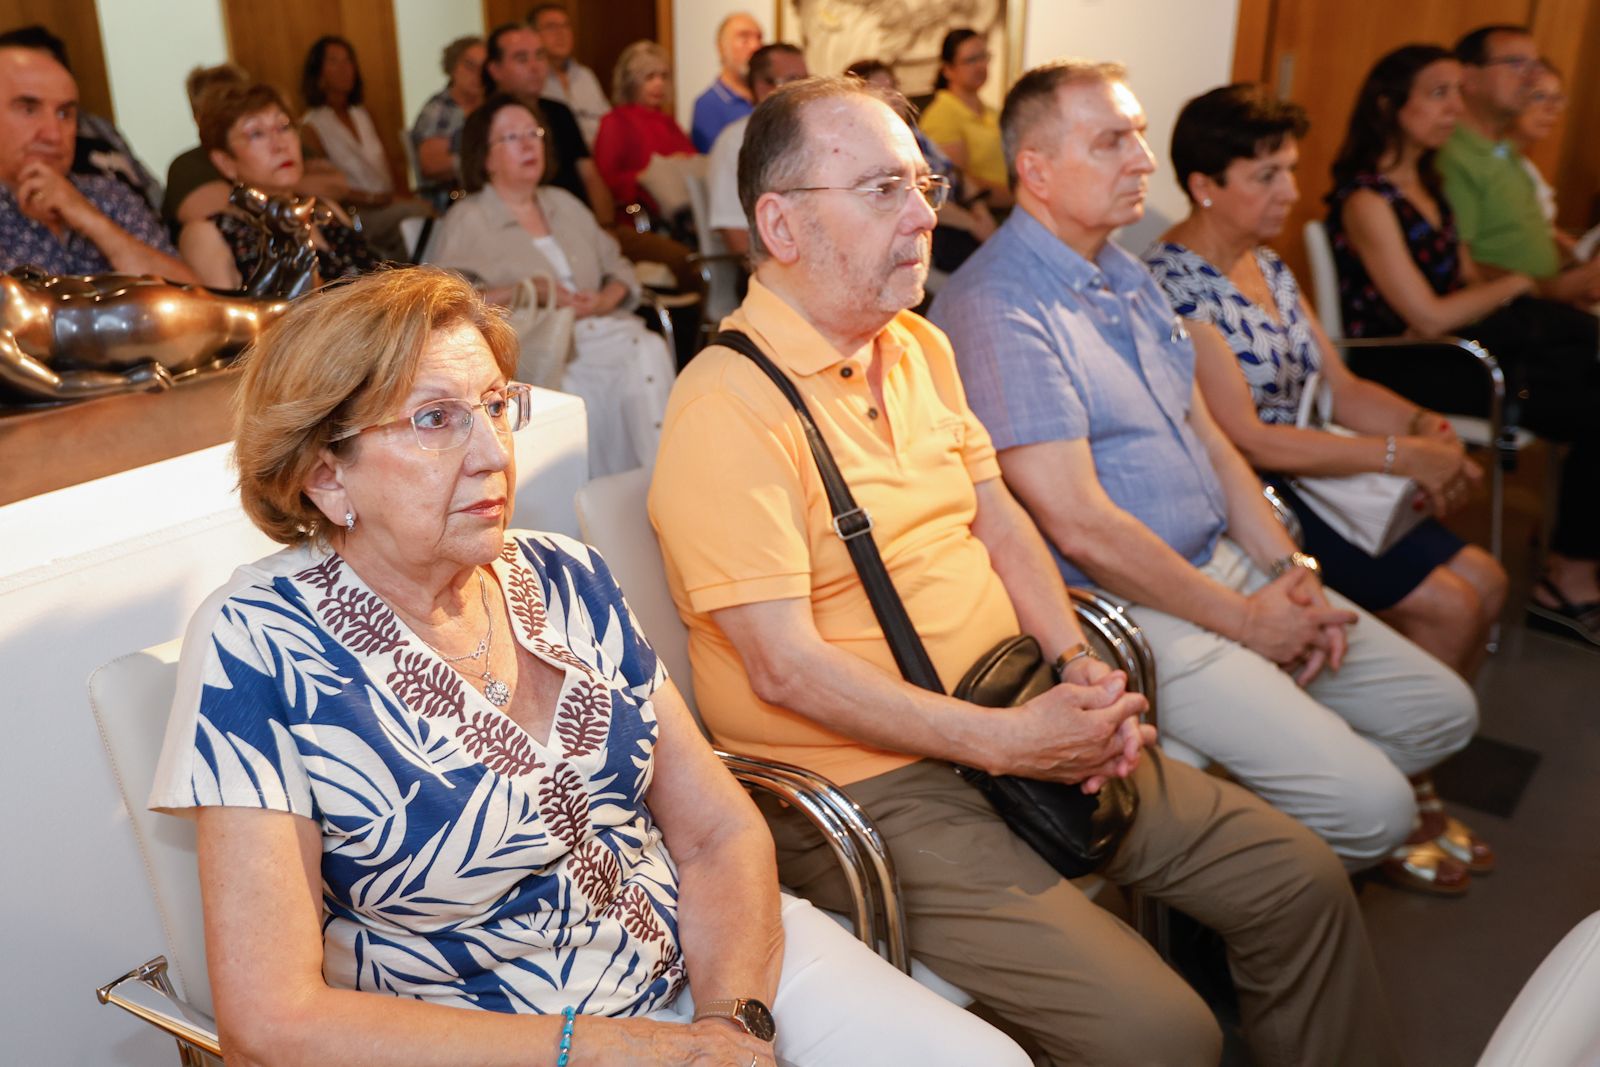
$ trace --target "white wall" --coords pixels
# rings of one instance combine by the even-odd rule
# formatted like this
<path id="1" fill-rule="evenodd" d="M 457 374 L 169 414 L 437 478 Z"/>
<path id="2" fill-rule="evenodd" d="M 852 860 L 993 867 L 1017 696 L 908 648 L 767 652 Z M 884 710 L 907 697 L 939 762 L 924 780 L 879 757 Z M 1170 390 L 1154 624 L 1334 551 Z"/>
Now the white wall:
<path id="1" fill-rule="evenodd" d="M 172 159 L 198 142 L 183 84 L 188 71 L 197 66 L 208 66 L 227 61 L 227 42 L 219 0 L 167 0 L 158 8 L 120 0 L 96 0 L 116 123 L 139 158 L 162 181 Z"/>
<path id="2" fill-rule="evenodd" d="M 1129 84 L 1145 108 L 1149 123 L 1148 141 L 1157 158 L 1157 171 L 1151 178 L 1145 219 L 1119 234 L 1118 241 L 1136 254 L 1185 212 L 1186 201 L 1173 178 L 1169 158 L 1171 131 L 1178 111 L 1186 100 L 1230 80 L 1239 0 L 1030 0 L 1024 44 L 1024 65 L 1030 67 L 1054 58 L 1071 56 L 1120 61 L 1129 68 Z"/>
<path id="3" fill-rule="evenodd" d="M 393 0 L 398 47 L 404 117 L 409 128 L 426 100 L 444 86 L 447 80 L 440 68 L 440 56 L 445 45 L 464 35 L 484 35 L 483 9 L 480 3 L 458 2 L 445 3 L 438 0 Z"/>
<path id="4" fill-rule="evenodd" d="M 742 11 L 752 15 L 762 26 L 764 42 L 775 40 L 776 5 L 770 0 L 678 0 L 674 5 L 675 20 L 673 40 L 674 101 L 679 123 L 686 131 L 690 128 L 694 101 L 710 84 L 720 69 L 715 42 L 716 28 L 727 15 Z M 610 72 L 598 72 L 604 85 L 610 86 Z"/>

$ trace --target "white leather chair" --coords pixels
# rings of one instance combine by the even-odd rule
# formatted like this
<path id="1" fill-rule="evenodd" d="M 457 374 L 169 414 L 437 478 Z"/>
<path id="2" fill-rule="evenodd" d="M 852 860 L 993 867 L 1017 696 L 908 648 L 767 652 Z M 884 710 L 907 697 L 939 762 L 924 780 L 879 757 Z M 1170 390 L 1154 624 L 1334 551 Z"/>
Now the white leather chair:
<path id="1" fill-rule="evenodd" d="M 744 256 L 730 252 L 710 221 L 709 191 L 704 176 L 685 171 L 684 178 L 689 195 L 691 213 L 697 236 L 698 252 L 692 259 L 698 268 L 706 287 L 706 306 L 701 326 L 708 336 L 718 328 L 722 319 L 739 305 L 739 283 L 744 270 Z"/>
<path id="2" fill-rule="evenodd" d="M 1597 1067 L 1600 1063 L 1600 911 L 1581 921 L 1549 954 L 1526 983 L 1492 1035 L 1476 1067 Z"/>
<path id="3" fill-rule="evenodd" d="M 155 957 L 97 990 L 99 1002 L 116 1004 L 173 1036 L 178 1042 L 181 1062 L 187 1067 L 218 1062 L 204 1057 L 219 1055 L 205 953 L 194 827 L 192 821 L 150 812 L 145 803 L 155 772 L 175 690 L 181 641 L 175 640 L 119 659 L 98 669 L 89 680 L 90 702 L 153 889 L 168 948 L 168 955 Z"/>
<path id="4" fill-rule="evenodd" d="M 1489 399 L 1488 418 L 1445 413 L 1460 439 L 1470 446 L 1495 450 L 1497 461 L 1490 464 L 1491 552 L 1497 560 L 1503 557 L 1503 474 L 1518 453 L 1535 439 L 1531 432 L 1504 424 L 1505 377 L 1494 357 L 1474 340 L 1451 336 L 1430 339 L 1388 338 L 1345 338 L 1336 263 L 1324 222 L 1314 219 L 1304 225 L 1304 245 L 1312 273 L 1312 291 L 1316 312 L 1331 342 L 1345 359 L 1349 350 L 1360 348 L 1417 348 L 1425 346 L 1457 350 L 1475 362 L 1485 376 Z"/>

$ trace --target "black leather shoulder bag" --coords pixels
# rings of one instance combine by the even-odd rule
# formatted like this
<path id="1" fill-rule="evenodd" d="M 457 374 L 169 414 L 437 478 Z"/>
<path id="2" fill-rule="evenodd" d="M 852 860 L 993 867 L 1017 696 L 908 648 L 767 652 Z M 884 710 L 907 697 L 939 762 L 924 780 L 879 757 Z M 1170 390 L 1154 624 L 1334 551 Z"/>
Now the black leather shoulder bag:
<path id="1" fill-rule="evenodd" d="M 1090 874 L 1111 858 L 1136 815 L 1138 797 L 1132 782 L 1112 777 L 1096 795 L 1085 794 L 1077 785 L 999 775 L 956 764 L 955 772 L 983 793 L 1010 828 L 1067 879 Z M 721 331 L 708 344 L 727 347 L 749 358 L 768 376 L 796 410 L 826 491 L 836 534 L 845 542 L 901 673 L 909 683 L 940 694 L 944 688 L 891 580 L 871 534 L 871 517 L 856 502 L 796 386 L 742 331 Z M 1051 688 L 1057 681 L 1035 638 L 1023 634 L 1006 639 L 984 654 L 966 673 L 951 695 L 983 707 L 1018 706 Z"/>

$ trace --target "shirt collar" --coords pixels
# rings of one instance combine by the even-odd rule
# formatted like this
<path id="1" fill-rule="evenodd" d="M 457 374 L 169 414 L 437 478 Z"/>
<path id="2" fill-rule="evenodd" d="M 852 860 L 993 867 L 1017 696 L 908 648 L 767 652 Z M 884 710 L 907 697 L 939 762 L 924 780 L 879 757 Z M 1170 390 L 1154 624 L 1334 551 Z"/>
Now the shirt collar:
<path id="1" fill-rule="evenodd" d="M 1041 261 L 1049 271 L 1078 293 L 1106 287 L 1120 294 L 1143 288 L 1148 276 L 1139 261 L 1113 241 L 1108 240 L 1092 262 L 1065 243 L 1028 212 L 1020 207 L 1013 210 L 1001 230 L 1011 232 L 1015 241 Z"/>
<path id="2" fill-rule="evenodd" d="M 1478 155 L 1508 158 L 1516 154 L 1514 146 L 1508 139 L 1492 140 L 1464 122 L 1458 122 L 1453 135 L 1464 148 Z"/>
<path id="3" fill-rule="evenodd" d="M 868 344 L 849 356 L 842 355 L 785 299 L 752 276 L 745 301 L 727 320 L 727 326 L 745 330 L 779 366 L 797 376 L 809 376 L 828 370 L 848 360 L 864 363 L 872 354 L 873 344 L 877 345 L 884 360 L 884 372 L 891 370 L 904 353 L 912 339 L 901 319 L 913 313 L 903 310 L 881 330 Z"/>

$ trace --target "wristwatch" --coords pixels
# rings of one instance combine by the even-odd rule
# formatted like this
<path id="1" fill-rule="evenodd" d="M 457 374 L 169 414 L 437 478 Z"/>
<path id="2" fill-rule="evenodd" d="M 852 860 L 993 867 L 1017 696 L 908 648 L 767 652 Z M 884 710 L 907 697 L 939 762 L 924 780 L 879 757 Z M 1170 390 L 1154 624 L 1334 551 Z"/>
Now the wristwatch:
<path id="1" fill-rule="evenodd" d="M 1061 653 L 1054 662 L 1053 671 L 1058 681 L 1065 681 L 1065 676 L 1068 669 L 1077 660 L 1087 658 L 1098 659 L 1100 658 L 1085 642 L 1079 642 Z"/>
<path id="2" fill-rule="evenodd" d="M 768 1007 L 762 1001 L 752 998 L 736 998 L 710 1001 L 698 1006 L 692 1021 L 698 1021 L 705 1018 L 726 1018 L 737 1024 L 747 1033 L 763 1041 L 771 1042 L 775 1039 L 776 1029 L 774 1019 Z"/>
<path id="3" fill-rule="evenodd" d="M 1275 579 L 1282 575 L 1292 567 L 1300 567 L 1319 577 L 1321 576 L 1321 566 L 1318 560 L 1312 555 L 1298 551 L 1294 551 L 1274 562 L 1270 569 L 1270 578 Z"/>

